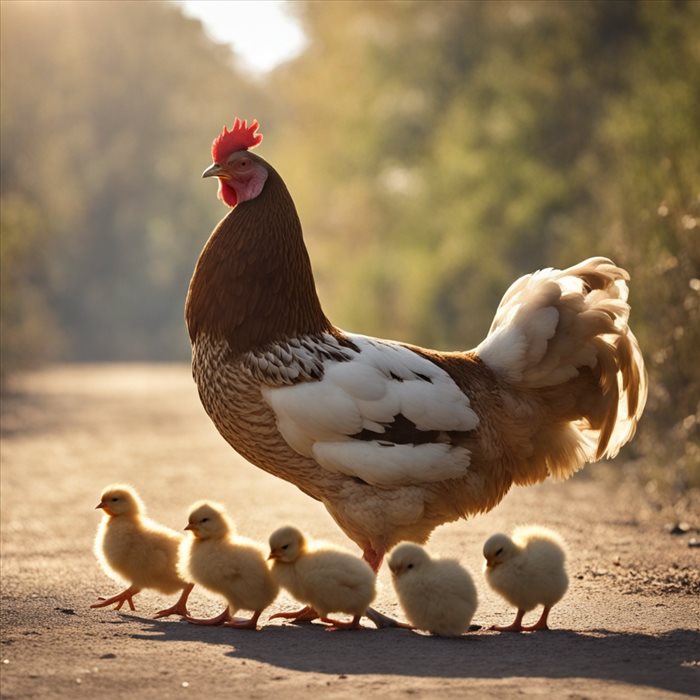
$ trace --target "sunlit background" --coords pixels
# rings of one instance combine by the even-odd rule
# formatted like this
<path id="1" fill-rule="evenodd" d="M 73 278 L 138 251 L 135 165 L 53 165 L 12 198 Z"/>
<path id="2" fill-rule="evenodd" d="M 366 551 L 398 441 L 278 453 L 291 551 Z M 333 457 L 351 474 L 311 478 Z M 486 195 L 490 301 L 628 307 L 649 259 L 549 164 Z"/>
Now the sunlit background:
<path id="1" fill-rule="evenodd" d="M 651 402 L 628 457 L 675 465 L 670 477 L 681 485 L 700 482 L 700 362 L 700 42 L 699 2 L 544 2 L 476 0 L 472 2 L 46 2 L 2 0 L 1 327 L 3 382 L 20 370 L 46 361 L 183 360 L 190 357 L 182 306 L 194 262 L 213 226 L 225 213 L 211 181 L 200 180 L 214 135 L 236 116 L 259 119 L 266 139 L 258 151 L 281 172 L 300 210 L 319 290 L 330 318 L 346 329 L 446 348 L 469 348 L 481 341 L 504 289 L 519 275 L 544 266 L 566 266 L 592 255 L 608 255 L 631 272 L 632 326 L 640 339 L 651 374 Z"/>

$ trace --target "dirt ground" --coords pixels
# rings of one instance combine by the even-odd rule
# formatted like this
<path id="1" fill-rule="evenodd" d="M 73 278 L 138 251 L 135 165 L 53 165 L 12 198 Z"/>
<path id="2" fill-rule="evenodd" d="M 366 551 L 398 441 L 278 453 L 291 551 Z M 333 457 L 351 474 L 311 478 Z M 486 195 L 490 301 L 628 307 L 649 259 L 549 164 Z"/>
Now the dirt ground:
<path id="1" fill-rule="evenodd" d="M 367 620 L 367 631 L 327 633 L 321 624 L 292 625 L 276 619 L 257 632 L 192 626 L 173 618 L 153 621 L 152 614 L 167 603 L 161 596 L 145 591 L 137 597 L 135 614 L 88 608 L 98 595 L 113 595 L 119 587 L 100 571 L 91 550 L 100 512 L 94 510 L 101 488 L 114 481 L 129 481 L 139 489 L 152 517 L 172 527 L 183 529 L 189 504 L 203 497 L 225 502 L 241 533 L 264 542 L 275 527 L 293 522 L 313 535 L 352 547 L 322 507 L 291 486 L 247 464 L 226 445 L 203 412 L 186 365 L 63 366 L 19 377 L 3 397 L 1 483 L 2 585 L 0 675 L 2 698 L 137 698 L 192 697 L 289 698 L 510 697 L 523 695 L 553 698 L 669 698 L 700 693 L 700 549 L 689 546 L 699 521 L 671 535 L 669 513 L 651 506 L 633 481 L 618 478 L 621 465 L 592 465 L 570 481 L 513 490 L 498 508 L 486 515 L 437 529 L 429 545 L 432 552 L 459 558 L 474 574 L 481 601 L 474 620 L 484 629 L 452 640 L 395 629 L 375 630 Z M 488 535 L 524 522 L 536 522 L 558 529 L 569 542 L 571 590 L 550 616 L 553 632 L 504 634 L 488 631 L 488 625 L 510 622 L 514 612 L 487 588 L 481 573 L 481 545 Z M 381 570 L 377 608 L 400 616 L 386 566 Z M 195 590 L 190 600 L 194 615 L 219 613 L 222 604 Z M 269 612 L 292 608 L 290 599 L 282 595 Z"/>

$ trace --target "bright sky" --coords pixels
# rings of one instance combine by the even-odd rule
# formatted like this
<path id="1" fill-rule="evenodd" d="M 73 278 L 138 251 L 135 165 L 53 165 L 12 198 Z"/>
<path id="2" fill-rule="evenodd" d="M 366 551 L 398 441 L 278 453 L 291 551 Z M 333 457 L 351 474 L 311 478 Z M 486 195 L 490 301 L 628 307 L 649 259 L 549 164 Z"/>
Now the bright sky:
<path id="1" fill-rule="evenodd" d="M 208 34 L 216 41 L 230 44 L 248 68 L 260 74 L 270 70 L 280 63 L 292 58 L 304 49 L 305 38 L 300 25 L 289 11 L 289 3 L 285 0 L 176 0 L 186 14 L 201 20 Z"/>

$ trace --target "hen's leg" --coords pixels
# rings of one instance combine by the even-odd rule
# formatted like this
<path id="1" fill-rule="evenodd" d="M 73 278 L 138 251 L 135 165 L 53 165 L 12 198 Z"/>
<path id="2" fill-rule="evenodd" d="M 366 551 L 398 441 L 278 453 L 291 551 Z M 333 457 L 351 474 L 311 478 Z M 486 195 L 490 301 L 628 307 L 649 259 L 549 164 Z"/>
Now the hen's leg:
<path id="1" fill-rule="evenodd" d="M 523 626 L 522 630 L 529 631 L 548 630 L 549 628 L 547 624 L 548 616 L 552 606 L 545 606 L 543 610 L 542 614 L 539 620 L 534 625 L 528 626 Z"/>
<path id="2" fill-rule="evenodd" d="M 205 625 L 210 626 L 226 624 L 231 618 L 228 605 L 221 614 L 212 618 L 193 618 L 188 615 L 185 618 L 189 623 L 197 625 Z"/>
<path id="3" fill-rule="evenodd" d="M 511 625 L 507 626 L 493 626 L 489 629 L 499 631 L 506 631 L 519 632 L 525 629 L 522 625 L 522 619 L 525 613 L 525 611 L 521 609 L 518 609 L 516 617 L 514 621 Z"/>
<path id="4" fill-rule="evenodd" d="M 177 602 L 169 608 L 159 611 L 153 617 L 157 619 L 175 614 L 187 618 L 189 615 L 186 604 L 189 595 L 194 587 L 194 583 L 189 583 L 184 589 Z"/>
<path id="5" fill-rule="evenodd" d="M 142 590 L 132 585 L 128 588 L 115 596 L 108 598 L 99 598 L 99 602 L 91 605 L 90 608 L 101 608 L 117 603 L 115 610 L 120 610 L 124 603 L 127 602 L 131 610 L 136 610 L 132 598 Z"/>
<path id="6" fill-rule="evenodd" d="M 370 607 L 365 614 L 377 628 L 384 628 L 393 627 L 409 629 L 413 629 L 412 626 L 398 621 L 381 613 L 375 609 Z M 363 552 L 363 558 L 371 567 L 376 575 L 382 564 L 385 552 L 383 551 L 376 551 L 369 546 Z"/>

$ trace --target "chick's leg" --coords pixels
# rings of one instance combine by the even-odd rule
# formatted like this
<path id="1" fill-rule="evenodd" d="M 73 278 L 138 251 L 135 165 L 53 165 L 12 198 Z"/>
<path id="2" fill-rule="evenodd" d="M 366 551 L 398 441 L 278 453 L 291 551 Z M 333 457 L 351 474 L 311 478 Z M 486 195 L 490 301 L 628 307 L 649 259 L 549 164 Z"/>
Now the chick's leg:
<path id="1" fill-rule="evenodd" d="M 277 618 L 291 619 L 295 622 L 311 622 L 319 617 L 318 613 L 310 606 L 306 606 L 299 611 L 277 613 L 267 618 L 270 620 Z"/>
<path id="2" fill-rule="evenodd" d="M 157 612 L 153 617 L 157 619 L 171 615 L 179 615 L 186 618 L 189 615 L 186 604 L 188 597 L 194 586 L 192 582 L 186 586 L 177 602 L 169 608 Z"/>
<path id="3" fill-rule="evenodd" d="M 331 625 L 330 627 L 326 628 L 326 631 L 332 631 L 356 629 L 365 629 L 360 624 L 361 615 L 357 615 L 353 617 L 352 621 L 348 622 L 337 621 L 327 617 L 321 617 L 322 621 Z"/>
<path id="4" fill-rule="evenodd" d="M 115 596 L 108 598 L 99 598 L 99 602 L 91 605 L 90 608 L 102 608 L 116 603 L 115 610 L 120 610 L 124 603 L 127 602 L 131 611 L 136 610 L 132 598 L 142 590 L 132 585 L 128 588 Z"/>
<path id="5" fill-rule="evenodd" d="M 523 626 L 522 629 L 527 631 L 549 630 L 547 623 L 548 616 L 552 606 L 545 606 L 542 613 L 540 618 L 534 625 L 528 626 Z"/>
<path id="6" fill-rule="evenodd" d="M 521 609 L 518 609 L 516 617 L 514 621 L 511 625 L 507 626 L 493 626 L 489 629 L 499 631 L 506 631 L 519 632 L 525 629 L 522 625 L 522 621 L 525 611 Z"/>
<path id="7" fill-rule="evenodd" d="M 187 622 L 197 625 L 206 625 L 210 626 L 226 624 L 231 618 L 231 617 L 228 605 L 221 614 L 212 618 L 193 618 L 188 615 L 185 618 Z"/>
<path id="8" fill-rule="evenodd" d="M 263 610 L 259 610 L 254 612 L 253 616 L 248 620 L 231 620 L 224 622 L 224 626 L 239 629 L 248 629 L 257 630 L 257 622 Z"/>

